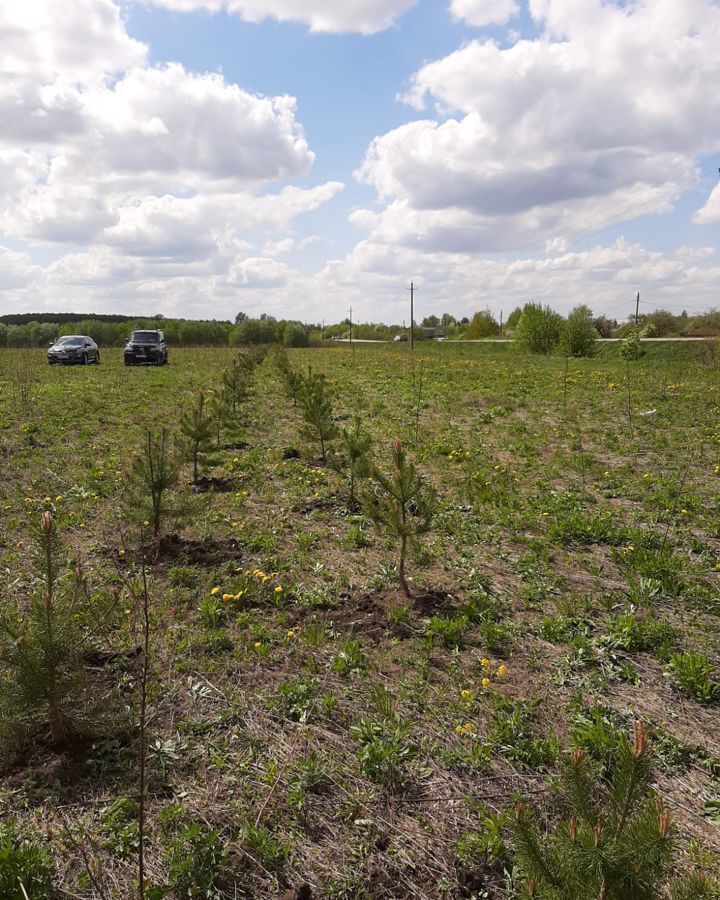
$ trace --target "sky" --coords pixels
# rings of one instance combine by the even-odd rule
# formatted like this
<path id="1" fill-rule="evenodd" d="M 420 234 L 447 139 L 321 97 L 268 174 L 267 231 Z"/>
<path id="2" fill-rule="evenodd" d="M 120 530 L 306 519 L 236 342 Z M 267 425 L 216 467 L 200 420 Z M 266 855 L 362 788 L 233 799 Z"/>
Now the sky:
<path id="1" fill-rule="evenodd" d="M 239 311 L 314 322 L 345 319 L 399 323 L 409 318 L 409 282 L 416 284 L 415 317 L 450 312 L 459 318 L 487 308 L 497 316 L 533 299 L 564 313 L 580 303 L 620 320 L 634 312 L 637 291 L 645 311 L 660 307 L 692 313 L 720 305 L 720 0 L 69 0 L 0 0 L 0 312 L 73 312 L 233 319 Z"/>

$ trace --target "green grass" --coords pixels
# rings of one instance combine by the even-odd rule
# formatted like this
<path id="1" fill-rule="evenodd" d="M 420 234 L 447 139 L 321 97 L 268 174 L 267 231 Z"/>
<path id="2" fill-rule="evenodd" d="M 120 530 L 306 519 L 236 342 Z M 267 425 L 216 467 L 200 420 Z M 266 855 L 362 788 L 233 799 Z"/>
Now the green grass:
<path id="1" fill-rule="evenodd" d="M 249 398 L 202 468 L 223 490 L 192 491 L 188 465 L 175 492 L 162 550 L 148 567 L 152 635 L 147 850 L 151 885 L 184 884 L 191 874 L 226 898 L 236 889 L 268 899 L 308 881 L 317 896 L 391 896 L 464 897 L 478 884 L 493 897 L 512 897 L 501 869 L 513 866 L 511 851 L 477 813 L 498 824 L 525 792 L 552 816 L 554 777 L 562 749 L 577 743 L 607 765 L 617 734 L 636 712 L 658 730 L 658 750 L 683 746 L 683 766 L 664 766 L 663 789 L 683 839 L 694 835 L 720 853 L 720 838 L 706 827 L 702 810 L 718 793 L 709 759 L 720 758 L 716 722 L 720 553 L 720 376 L 694 344 L 650 344 L 646 358 L 628 366 L 608 344 L 591 360 L 565 360 L 522 356 L 510 345 L 445 343 L 408 346 L 343 345 L 289 353 L 292 365 L 326 373 L 339 425 L 347 428 L 358 413 L 384 467 L 396 435 L 439 496 L 433 526 L 407 561 L 414 598 L 407 602 L 397 588 L 397 548 L 356 509 L 346 509 L 346 485 L 299 436 L 301 423 L 270 356 L 256 369 Z M 117 604 L 119 622 L 109 638 L 109 660 L 87 664 L 96 691 L 115 691 L 125 729 L 56 755 L 41 741 L 0 779 L 0 812 L 31 833 L 47 833 L 59 888 L 77 897 L 100 897 L 86 873 L 80 845 L 118 896 L 129 896 L 136 878 L 133 826 L 107 812 L 130 809 L 137 794 L 137 736 L 126 723 L 137 711 L 139 663 L 132 652 L 141 639 L 131 594 L 139 571 L 139 510 L 129 501 L 127 476 L 147 425 L 177 429 L 181 410 L 199 388 L 213 389 L 236 354 L 228 349 L 173 350 L 168 368 L 123 368 L 121 351 L 106 350 L 101 367 L 49 368 L 40 352 L 0 352 L 0 562 L 5 579 L 0 604 L 21 618 L 35 572 L 28 526 L 50 508 L 90 594 Z M 682 772 L 695 763 L 693 794 L 687 793 Z M 70 821 L 75 843 L 62 831 Z"/>

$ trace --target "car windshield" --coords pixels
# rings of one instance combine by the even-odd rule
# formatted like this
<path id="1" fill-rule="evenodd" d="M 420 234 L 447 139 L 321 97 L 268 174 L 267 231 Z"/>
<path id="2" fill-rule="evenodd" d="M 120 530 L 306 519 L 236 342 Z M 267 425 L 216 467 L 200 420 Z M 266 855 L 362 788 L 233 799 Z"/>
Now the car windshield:
<path id="1" fill-rule="evenodd" d="M 159 339 L 158 332 L 154 331 L 134 331 L 131 336 L 131 340 L 137 342 L 157 342 Z"/>
<path id="2" fill-rule="evenodd" d="M 69 336 L 67 337 L 59 338 L 56 342 L 57 345 L 68 346 L 83 346 L 85 342 L 85 338 L 80 336 Z"/>

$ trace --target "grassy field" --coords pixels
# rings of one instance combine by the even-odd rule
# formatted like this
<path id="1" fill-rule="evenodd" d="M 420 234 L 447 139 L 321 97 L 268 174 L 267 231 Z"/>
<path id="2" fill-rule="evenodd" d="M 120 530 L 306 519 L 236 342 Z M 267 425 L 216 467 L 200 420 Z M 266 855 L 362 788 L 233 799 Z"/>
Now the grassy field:
<path id="1" fill-rule="evenodd" d="M 39 352 L 5 351 L 0 354 L 0 558 L 3 610 L 19 618 L 38 582 L 30 535 L 44 510 L 51 510 L 74 575 L 102 619 L 87 652 L 87 670 L 102 708 L 86 734 L 58 753 L 42 734 L 0 774 L 0 813 L 37 836 L 52 854 L 59 897 L 129 898 L 137 883 L 138 711 L 143 637 L 139 582 L 144 554 L 150 607 L 146 867 L 150 885 L 170 885 L 170 896 L 373 898 L 511 898 L 519 894 L 507 826 L 521 797 L 551 822 L 562 804 L 556 775 L 569 747 L 582 747 L 600 767 L 610 768 L 619 737 L 637 717 L 650 725 L 656 783 L 677 827 L 679 868 L 697 864 L 713 875 L 720 859 L 720 674 L 715 667 L 720 653 L 720 372 L 706 347 L 653 345 L 643 360 L 626 364 L 610 346 L 592 361 L 524 357 L 510 346 L 435 344 L 417 348 L 348 347 L 290 352 L 290 363 L 326 373 L 340 427 L 358 413 L 374 441 L 375 463 L 386 469 L 397 436 L 439 497 L 433 524 L 407 562 L 414 597 L 408 600 L 397 585 L 397 546 L 347 503 L 345 483 L 299 435 L 301 420 L 270 353 L 254 371 L 251 394 L 203 465 L 205 491 L 192 491 L 186 465 L 159 541 L 139 538 L 145 511 L 129 486 L 129 473 L 147 426 L 176 427 L 198 388 L 213 389 L 236 354 L 228 350 L 173 350 L 168 368 L 123 368 L 121 351 L 106 351 L 101 367 L 48 368 Z M 188 874 L 208 870 L 212 890 L 190 894 Z"/>

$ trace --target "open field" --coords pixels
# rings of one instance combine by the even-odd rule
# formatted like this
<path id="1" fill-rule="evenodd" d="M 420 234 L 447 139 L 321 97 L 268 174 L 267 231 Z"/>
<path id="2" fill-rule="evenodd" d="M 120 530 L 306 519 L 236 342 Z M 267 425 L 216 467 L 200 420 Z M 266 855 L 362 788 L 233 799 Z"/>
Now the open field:
<path id="1" fill-rule="evenodd" d="M 720 671 L 720 374 L 710 346 L 654 344 L 644 359 L 627 364 L 607 345 L 594 360 L 524 357 L 508 346 L 433 344 L 417 348 L 347 347 L 289 352 L 291 364 L 325 372 L 341 427 L 357 413 L 374 440 L 376 463 L 386 469 L 396 435 L 438 494 L 438 508 L 430 530 L 407 562 L 414 598 L 407 600 L 397 585 L 397 547 L 346 501 L 346 484 L 299 435 L 301 415 L 286 392 L 271 352 L 254 371 L 251 393 L 203 465 L 205 491 L 192 491 L 186 465 L 159 543 L 144 532 L 150 612 L 146 868 L 150 883 L 161 886 L 188 849 L 187 822 L 216 847 L 221 897 L 424 898 L 513 898 L 513 851 L 505 828 L 520 797 L 552 819 L 561 803 L 555 775 L 568 747 L 582 747 L 599 765 L 610 766 L 618 738 L 639 717 L 651 727 L 656 783 L 678 830 L 678 866 L 699 862 L 712 874 L 720 859 Z M 9 763 L 0 779 L 0 814 L 41 835 L 54 858 L 59 897 L 129 897 L 137 881 L 135 799 L 138 795 L 137 732 L 142 637 L 140 524 L 146 515 L 129 492 L 127 477 L 148 425 L 174 429 L 198 388 L 213 389 L 236 354 L 228 349 L 172 350 L 168 368 L 123 368 L 121 351 L 105 351 L 101 367 L 48 368 L 40 351 L 0 353 L 0 566 L 4 574 L 2 608 L 20 616 L 38 582 L 28 534 L 44 510 L 50 510 L 84 591 L 103 613 L 86 662 L 98 694 L 111 699 L 102 729 L 56 753 L 43 737 Z"/>

